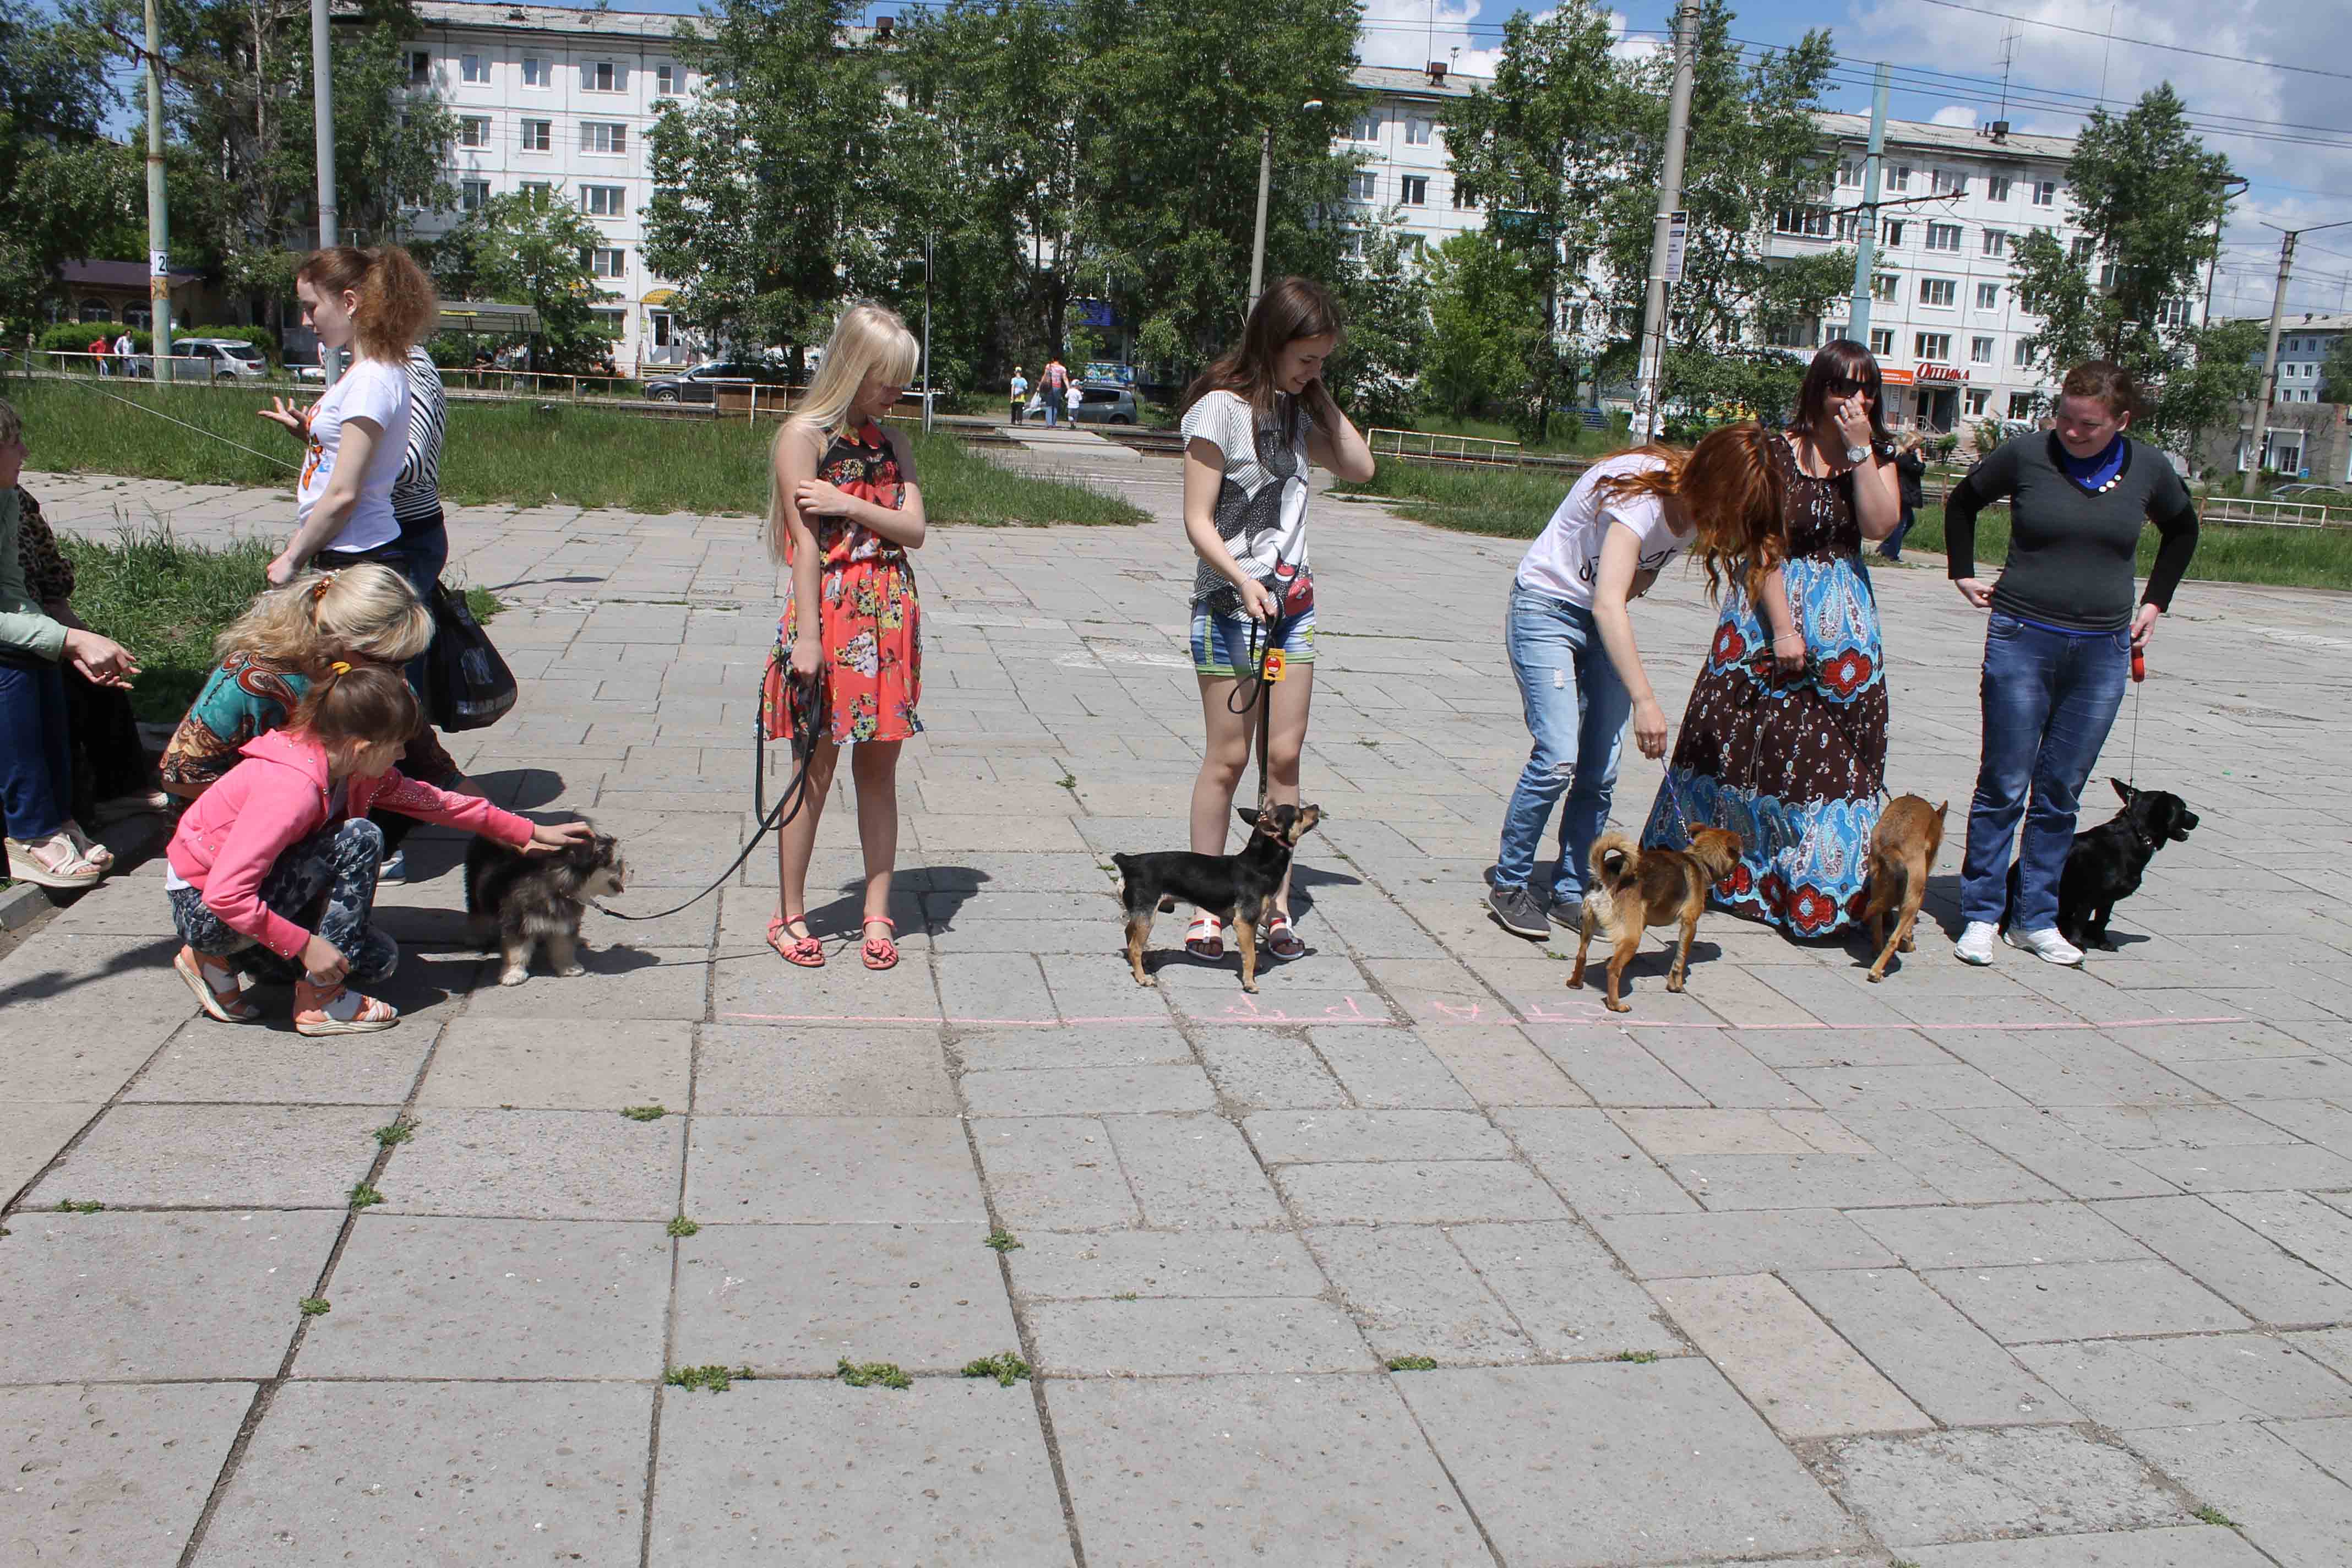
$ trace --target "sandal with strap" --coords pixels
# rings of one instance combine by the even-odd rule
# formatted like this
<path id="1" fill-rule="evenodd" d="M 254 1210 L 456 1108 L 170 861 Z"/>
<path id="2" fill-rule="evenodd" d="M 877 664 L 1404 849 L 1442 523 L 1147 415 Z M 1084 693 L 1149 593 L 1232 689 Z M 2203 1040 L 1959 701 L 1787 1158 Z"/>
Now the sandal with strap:
<path id="1" fill-rule="evenodd" d="M 865 967 L 871 971 L 886 971 L 895 967 L 899 961 L 899 952 L 893 937 L 886 935 L 881 937 L 866 936 L 860 950 Z M 895 933 L 895 922 L 887 917 L 866 916 L 863 923 L 866 927 L 880 923 Z"/>
<path id="2" fill-rule="evenodd" d="M 343 985 L 320 986 L 305 977 L 295 985 L 294 1027 L 302 1037 L 316 1037 L 376 1032 L 393 1027 L 401 1020 L 397 1008 Z"/>
<path id="3" fill-rule="evenodd" d="M 114 868 L 115 858 L 111 850 L 90 837 L 75 820 L 69 818 L 64 823 L 61 830 L 79 852 L 84 860 L 104 872 Z"/>
<path id="4" fill-rule="evenodd" d="M 1277 911 L 1271 915 L 1265 929 L 1263 947 L 1268 954 L 1278 960 L 1289 960 L 1303 956 L 1307 947 L 1294 931 L 1289 914 Z"/>
<path id="5" fill-rule="evenodd" d="M 799 967 L 811 968 L 822 967 L 825 962 L 824 947 L 820 940 L 803 931 L 796 935 L 788 929 L 794 924 L 806 925 L 803 912 L 780 915 L 770 921 L 767 931 L 767 942 L 788 962 Z M 789 945 L 779 937 L 790 937 Z"/>
<path id="6" fill-rule="evenodd" d="M 77 891 L 98 885 L 106 869 L 89 860 L 62 828 L 39 840 L 27 842 L 11 837 L 5 841 L 10 877 L 54 890 Z"/>
<path id="7" fill-rule="evenodd" d="M 216 1021 L 232 1024 L 252 1023 L 261 1017 L 260 1008 L 244 998 L 236 970 L 226 963 L 210 960 L 184 945 L 175 955 L 173 968 L 188 984 L 205 1014 Z"/>
<path id="8" fill-rule="evenodd" d="M 1183 944 L 1186 952 L 1195 958 L 1209 962 L 1221 961 L 1224 952 L 1220 921 L 1213 914 L 1198 914 L 1187 931 Z"/>

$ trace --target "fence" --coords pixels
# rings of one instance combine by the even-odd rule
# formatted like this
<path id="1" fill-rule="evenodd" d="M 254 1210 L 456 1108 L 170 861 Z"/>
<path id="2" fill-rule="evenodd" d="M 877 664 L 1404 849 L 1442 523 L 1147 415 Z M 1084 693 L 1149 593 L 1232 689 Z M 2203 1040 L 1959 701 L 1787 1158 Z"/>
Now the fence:
<path id="1" fill-rule="evenodd" d="M 2312 528 L 2352 527 L 2352 507 L 2315 502 L 2287 501 L 2213 495 L 2206 498 L 2199 509 L 2201 521 L 2208 523 Z"/>
<path id="2" fill-rule="evenodd" d="M 1515 441 L 1374 426 L 1365 433 L 1371 455 L 1489 466 L 1515 465 L 1520 461 L 1521 444 Z"/>

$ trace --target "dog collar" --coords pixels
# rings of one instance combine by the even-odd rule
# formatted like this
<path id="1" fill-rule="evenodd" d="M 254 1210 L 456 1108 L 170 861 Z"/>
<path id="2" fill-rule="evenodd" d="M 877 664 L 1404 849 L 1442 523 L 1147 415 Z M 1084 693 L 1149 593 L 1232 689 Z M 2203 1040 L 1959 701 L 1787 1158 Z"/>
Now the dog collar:
<path id="1" fill-rule="evenodd" d="M 2140 847 L 2152 852 L 2159 841 L 2153 836 L 2143 831 L 2137 822 L 2126 816 L 2124 820 L 2127 830 Z"/>

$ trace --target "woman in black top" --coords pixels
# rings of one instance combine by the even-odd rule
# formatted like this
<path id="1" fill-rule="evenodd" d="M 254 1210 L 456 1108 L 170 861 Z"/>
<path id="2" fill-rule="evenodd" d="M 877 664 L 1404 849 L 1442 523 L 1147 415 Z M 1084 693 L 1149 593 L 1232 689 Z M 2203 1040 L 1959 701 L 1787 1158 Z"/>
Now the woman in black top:
<path id="1" fill-rule="evenodd" d="M 1924 474 L 1926 467 L 1920 435 L 1914 429 L 1896 445 L 1893 460 L 1899 487 L 1900 514 L 1896 529 L 1878 546 L 1877 554 L 1887 560 L 1899 560 L 1902 542 L 1916 521 L 1916 513 L 1924 503 Z"/>
<path id="2" fill-rule="evenodd" d="M 2113 364 L 2091 361 L 2070 371 L 2063 385 L 2054 430 L 2017 437 L 1983 458 L 1950 494 L 1946 522 L 1949 576 L 1969 604 L 1991 611 L 1982 677 L 1983 750 L 1962 871 L 1963 932 L 1955 952 L 1965 963 L 1990 963 L 2004 910 L 2011 835 L 2024 816 L 2016 907 L 2007 910 L 2008 942 L 2052 963 L 2079 965 L 2084 956 L 2056 931 L 2058 885 L 2073 840 L 2080 795 L 2122 700 L 2132 651 L 2144 647 L 2195 551 L 2199 522 L 2188 490 L 2163 454 L 2125 437 L 2136 393 L 2128 374 Z M 1990 585 L 1975 576 L 1974 521 L 1982 505 L 2004 496 L 2012 500 L 2011 541 L 2001 575 Z M 2151 520 L 2163 537 L 2137 614 L 2131 597 L 2137 540 Z"/>

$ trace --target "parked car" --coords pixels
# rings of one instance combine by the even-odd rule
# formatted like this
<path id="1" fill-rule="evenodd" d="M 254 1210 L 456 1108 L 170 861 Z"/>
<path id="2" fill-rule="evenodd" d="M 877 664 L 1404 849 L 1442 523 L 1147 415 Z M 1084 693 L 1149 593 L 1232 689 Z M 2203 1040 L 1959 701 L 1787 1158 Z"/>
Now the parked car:
<path id="1" fill-rule="evenodd" d="M 712 403 L 717 394 L 714 383 L 748 382 L 765 387 L 786 387 L 793 384 L 788 365 L 770 361 L 716 361 L 677 374 L 651 381 L 646 386 L 645 396 L 653 401 L 669 403 Z"/>
<path id="2" fill-rule="evenodd" d="M 1139 421 L 1135 392 L 1126 387 L 1073 384 L 1069 390 L 1068 416 L 1073 423 L 1100 423 L 1118 426 L 1134 426 Z M 1042 424 L 1044 419 L 1043 391 L 1033 391 L 1024 411 L 1025 423 Z"/>
<path id="3" fill-rule="evenodd" d="M 259 349 L 241 340 L 207 338 L 173 338 L 172 372 L 175 379 L 263 379 L 269 374 L 267 361 Z M 125 370 L 132 376 L 152 376 L 153 355 L 147 353 L 132 355 Z"/>

